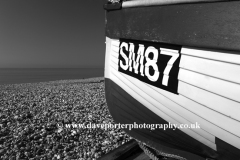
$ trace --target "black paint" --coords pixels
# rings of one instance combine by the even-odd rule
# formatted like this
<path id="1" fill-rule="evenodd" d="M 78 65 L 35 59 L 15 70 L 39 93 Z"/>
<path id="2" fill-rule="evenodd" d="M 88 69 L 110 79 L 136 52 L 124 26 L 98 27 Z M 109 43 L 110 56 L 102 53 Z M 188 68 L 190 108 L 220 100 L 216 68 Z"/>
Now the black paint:
<path id="1" fill-rule="evenodd" d="M 233 160 L 240 160 L 240 150 L 224 141 L 216 137 L 215 141 L 217 146 L 217 151 L 220 152 L 220 156 L 222 159 Z"/>
<path id="2" fill-rule="evenodd" d="M 240 1 L 233 1 L 229 2 L 202 3 L 190 4 L 183 4 L 159 6 L 142 7 L 134 8 L 129 8 L 107 12 L 106 36 L 117 39 L 122 38 L 129 39 L 142 40 L 156 42 L 161 42 L 185 46 L 200 47 L 208 49 L 219 49 L 240 51 L 240 11 Z"/>
<path id="3" fill-rule="evenodd" d="M 161 43 L 157 43 L 142 41 L 120 39 L 120 43 L 119 48 L 120 48 L 119 53 L 118 71 L 136 78 L 144 82 L 154 86 L 168 91 L 177 94 L 178 88 L 178 81 L 179 65 L 181 56 L 180 52 L 181 46 L 165 44 Z M 128 50 L 129 50 L 130 46 L 129 43 L 133 43 L 135 47 L 134 51 L 135 55 L 135 59 L 137 57 L 137 53 L 139 49 L 139 44 L 145 45 L 144 46 L 144 54 L 145 52 L 149 46 L 154 47 L 157 51 L 158 49 L 158 59 L 156 63 L 158 67 L 159 76 L 158 80 L 154 82 L 150 80 L 149 79 L 146 75 L 145 71 L 143 70 L 145 76 L 141 76 L 140 71 L 140 66 L 139 64 L 138 70 L 138 74 L 136 74 L 134 69 L 132 67 L 132 71 L 129 71 L 129 67 L 127 70 L 122 69 L 120 65 L 120 61 L 122 61 L 124 65 L 126 63 L 123 57 L 121 56 L 120 51 L 121 50 L 120 45 L 124 42 L 128 44 Z M 161 53 L 160 48 L 171 49 L 176 51 L 179 53 L 179 57 L 177 59 L 174 63 L 172 68 L 169 73 L 169 77 L 168 84 L 167 86 L 163 85 L 162 84 L 163 77 L 163 73 L 166 67 L 169 60 L 170 60 L 171 56 L 167 55 L 159 54 Z M 156 70 L 154 70 L 152 66 L 149 66 L 150 75 L 153 75 Z M 123 51 L 128 58 L 129 56 L 129 51 L 128 52 L 125 47 L 123 47 Z M 153 59 L 153 53 L 150 53 L 149 56 L 150 59 Z M 146 64 L 146 58 L 144 58 L 143 64 Z"/>
<path id="4" fill-rule="evenodd" d="M 104 6 L 103 6 L 105 10 L 109 11 L 113 10 L 117 10 L 122 9 L 122 3 L 115 3 L 111 4 L 104 4 Z"/>
<path id="5" fill-rule="evenodd" d="M 161 129 L 157 129 L 152 131 L 148 129 L 131 129 L 133 130 L 124 129 L 124 131 L 134 138 L 143 142 L 158 150 L 166 153 L 178 155 L 186 158 L 190 160 L 205 160 L 199 157 L 208 157 L 215 158 L 219 155 L 212 149 L 200 142 L 191 137 L 178 129 L 174 130 L 170 129 L 165 130 Z M 105 91 L 107 103 L 110 112 L 113 118 L 116 123 L 127 124 L 132 124 L 135 122 L 138 124 L 144 124 L 142 123 L 151 124 L 168 124 L 168 122 L 163 119 L 147 108 L 135 99 L 119 86 L 110 79 L 105 78 Z"/>
<path id="6" fill-rule="evenodd" d="M 143 142 L 158 150 L 166 153 L 178 155 L 186 158 L 190 160 L 203 160 L 199 157 L 210 158 L 220 160 L 240 160 L 240 150 L 226 142 L 216 137 L 215 141 L 217 148 L 217 152 L 202 143 L 196 140 L 190 136 L 178 129 L 174 130 L 168 129 L 166 130 L 158 129 L 151 131 L 148 129 L 132 129 L 130 132 L 128 129 L 124 129 L 124 131 L 134 138 Z M 127 124 L 132 124 L 135 122 L 138 124 L 144 124 L 142 123 L 151 124 L 167 124 L 169 123 L 151 111 L 130 95 L 124 90 L 110 79 L 105 78 L 105 91 L 107 103 L 111 114 L 113 118 L 116 123 Z M 186 152 L 192 153 L 196 155 L 192 155 Z M 201 157 L 196 156 L 197 155 Z"/>

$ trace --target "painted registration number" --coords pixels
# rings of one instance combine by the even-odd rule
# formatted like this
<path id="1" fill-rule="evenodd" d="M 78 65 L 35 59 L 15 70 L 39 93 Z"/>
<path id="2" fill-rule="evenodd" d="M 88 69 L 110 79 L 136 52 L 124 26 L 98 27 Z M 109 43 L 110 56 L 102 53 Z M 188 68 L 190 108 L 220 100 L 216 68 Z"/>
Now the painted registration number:
<path id="1" fill-rule="evenodd" d="M 177 94 L 178 82 L 178 77 L 180 57 L 180 52 L 181 46 L 163 44 L 159 43 L 152 43 L 140 41 L 126 40 L 121 38 L 119 48 L 119 54 L 118 71 L 136 78 L 144 82 L 157 87 L 171 92 Z"/>

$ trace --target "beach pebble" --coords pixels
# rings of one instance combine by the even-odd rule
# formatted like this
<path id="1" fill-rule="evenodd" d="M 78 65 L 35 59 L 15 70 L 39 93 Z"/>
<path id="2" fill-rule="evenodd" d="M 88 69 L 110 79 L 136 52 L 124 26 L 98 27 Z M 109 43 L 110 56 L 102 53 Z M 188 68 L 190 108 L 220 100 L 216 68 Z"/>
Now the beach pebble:
<path id="1" fill-rule="evenodd" d="M 90 123 L 100 124 L 107 123 L 114 123 L 114 122 L 108 110 L 105 98 L 104 87 L 104 82 L 103 78 L 91 78 L 93 79 L 71 80 L 66 80 L 47 82 L 4 85 L 0 85 L 0 97 L 3 97 L 0 101 L 0 140 L 1 144 L 0 149 L 0 159 L 85 159 L 96 159 L 115 148 L 119 147 L 119 145 L 131 139 L 120 129 L 88 128 L 76 128 L 65 126 L 68 124 L 84 124 L 85 126 Z M 122 140 L 117 137 L 123 135 Z"/>

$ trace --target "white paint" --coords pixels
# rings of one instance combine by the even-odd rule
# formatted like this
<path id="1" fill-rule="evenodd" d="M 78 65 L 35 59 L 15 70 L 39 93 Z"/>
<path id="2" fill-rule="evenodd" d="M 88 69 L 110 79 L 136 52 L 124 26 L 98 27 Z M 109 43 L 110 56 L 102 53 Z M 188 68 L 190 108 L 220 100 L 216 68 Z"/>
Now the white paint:
<path id="1" fill-rule="evenodd" d="M 115 44 L 111 46 L 112 48 L 111 52 L 114 52 L 112 53 L 115 57 L 119 57 L 118 52 L 120 52 L 120 54 L 123 58 L 126 64 L 124 65 L 122 60 L 120 60 L 120 66 L 124 71 L 129 70 L 129 72 L 133 72 L 133 69 L 135 74 L 138 74 L 138 69 L 140 65 L 140 70 L 141 76 L 144 76 L 144 73 L 150 81 L 154 82 L 158 81 L 161 72 L 163 72 L 163 76 L 162 83 L 163 85 L 168 86 L 169 76 L 169 74 L 172 68 L 174 63 L 177 59 L 179 56 L 178 50 L 169 49 L 163 48 L 159 48 L 159 50 L 152 46 L 148 46 L 144 54 L 144 45 L 140 44 L 137 53 L 135 53 L 135 44 L 133 43 L 129 43 L 129 47 L 128 48 L 128 43 L 124 42 L 122 42 L 120 47 L 118 47 L 119 43 L 118 41 L 113 43 Z M 158 69 L 157 61 L 160 58 L 158 53 L 160 53 L 160 55 L 164 55 L 171 56 L 164 70 L 160 72 Z M 123 47 L 125 47 L 125 49 L 129 51 L 129 53 L 128 58 L 123 51 Z M 155 73 L 152 75 L 150 75 L 150 67 L 151 65 Z M 149 53 L 153 53 L 153 57 L 149 59 Z M 146 64 L 143 64 L 144 59 L 146 60 Z"/>
<path id="2" fill-rule="evenodd" d="M 182 55 L 181 57 L 180 66 L 182 68 L 200 73 L 221 79 L 233 82 L 238 83 L 240 84 L 240 65 L 233 64 L 217 61 L 206 59 L 195 57 L 190 56 L 186 55 Z"/>
<path id="3" fill-rule="evenodd" d="M 111 58 L 111 52 L 110 54 L 111 50 L 111 39 L 107 37 L 106 38 L 106 43 L 105 41 L 106 45 L 105 60 L 104 75 L 105 78 L 107 78 L 111 79 L 110 74 L 111 76 L 111 73 L 110 68 L 112 68 L 108 66 L 110 66 Z"/>
<path id="4" fill-rule="evenodd" d="M 189 108 L 191 110 L 195 113 L 214 124 L 222 128 L 239 137 L 240 137 L 239 127 L 235 127 L 237 126 L 240 126 L 240 122 L 226 116 L 218 112 L 215 111 L 217 110 L 213 110 L 209 107 L 208 106 L 206 107 L 203 105 L 196 105 L 194 106 L 190 106 L 195 109 L 194 110 Z M 179 93 L 188 98 L 191 99 L 191 97 L 195 95 L 204 96 L 199 94 L 203 94 L 207 92 L 200 92 L 197 88 L 186 83 L 180 81 L 179 86 Z M 207 94 L 212 96 L 205 100 L 207 101 L 212 98 L 216 98 L 214 96 L 214 94 Z M 218 103 L 220 102 L 216 102 L 216 105 L 220 104 Z M 218 98 L 220 98 L 219 96 Z M 216 100 L 218 100 L 217 98 Z M 216 107 L 218 107 L 217 105 Z"/>
<path id="5" fill-rule="evenodd" d="M 191 123 L 195 123 L 196 117 L 197 116 L 201 116 L 204 120 L 204 124 L 206 124 L 206 131 L 208 131 L 209 132 L 209 125 L 214 128 L 219 128 L 217 133 L 212 129 L 210 130 L 214 131 L 214 133 L 210 132 L 211 133 L 214 135 L 220 135 L 221 138 L 222 139 L 227 138 L 227 140 L 232 139 L 230 140 L 235 139 L 233 142 L 236 143 L 236 139 L 234 135 L 231 134 L 226 137 L 224 132 L 233 130 L 232 131 L 236 134 L 235 135 L 239 136 L 239 132 L 238 134 L 239 128 L 237 127 L 231 127 L 240 125 L 240 123 L 213 110 L 193 101 L 189 98 L 197 93 L 201 93 L 199 92 L 202 91 L 198 100 L 207 101 L 212 98 L 216 100 L 216 101 L 220 100 L 220 102 L 215 104 L 215 108 L 218 110 L 223 108 L 220 107 L 223 106 L 221 103 L 229 99 L 220 99 L 223 97 L 218 96 L 218 99 L 212 96 L 217 96 L 211 93 L 197 88 L 189 85 L 185 83 L 181 82 L 180 83 L 181 86 L 186 85 L 184 89 L 180 88 L 181 92 L 184 96 L 172 94 L 172 93 L 165 91 L 153 86 L 149 85 L 134 78 L 123 74 L 121 74 L 122 76 L 127 77 L 128 77 L 129 81 L 138 86 L 148 94 L 158 100 L 159 98 L 159 103 L 163 103 L 167 107 L 179 113 L 188 120 L 190 115 L 186 113 L 185 114 L 183 113 L 188 111 L 185 110 L 184 112 L 180 110 L 175 108 L 171 108 L 174 106 L 167 104 L 165 104 L 166 102 L 166 98 L 165 100 L 161 99 L 161 93 L 164 96 L 168 97 L 172 101 L 181 105 L 182 109 L 182 110 L 186 109 L 194 114 L 195 117 L 191 119 Z M 117 71 L 118 67 L 116 63 L 112 63 L 113 72 L 114 71 L 118 72 Z M 231 113 L 231 111 L 232 107 L 227 109 L 228 105 L 226 105 L 225 108 L 226 113 Z M 145 85 L 151 87 L 149 88 L 154 88 L 159 92 L 157 93 L 145 87 Z M 239 145 L 236 146 L 240 147 L 240 139 L 238 139 Z M 201 90 L 199 91 L 193 91 L 191 90 L 196 89 Z M 186 95 L 185 92 L 187 91 L 191 92 Z M 234 103 L 232 100 L 230 103 L 230 105 Z M 235 115 L 240 112 L 236 112 Z M 239 104 L 235 104 L 235 106 L 237 105 Z M 202 123 L 200 123 L 201 125 L 202 127 Z M 215 127 L 212 126 L 214 125 Z"/>
<path id="6" fill-rule="evenodd" d="M 136 99 L 145 106 L 152 111 L 162 118 L 169 122 L 180 125 L 181 123 L 172 117 L 177 117 L 177 119 L 181 117 L 168 109 L 144 92 L 140 90 L 141 89 L 137 86 L 133 85 L 134 81 L 132 82 L 128 81 L 120 73 L 114 70 L 112 70 L 112 80 Z M 213 149 L 216 150 L 216 145 L 210 141 L 193 131 L 197 129 L 181 129 L 182 131 L 200 142 L 203 143 Z M 167 114 L 171 113 L 171 117 Z M 129 77 L 131 76 L 125 75 Z M 162 110 L 159 109 L 161 108 Z"/>
<path id="7" fill-rule="evenodd" d="M 120 42 L 119 40 L 115 39 L 111 39 L 112 41 L 112 45 L 119 48 Z"/>
<path id="8" fill-rule="evenodd" d="M 144 92 L 148 94 L 149 93 L 151 93 L 151 95 L 150 95 L 153 99 L 157 101 L 157 108 L 159 108 L 164 111 L 165 111 L 165 115 L 167 113 L 169 113 L 169 116 L 175 119 L 181 123 L 182 124 L 186 124 L 191 125 L 189 124 L 197 123 L 197 121 L 190 121 L 189 122 L 188 117 L 183 116 L 186 115 L 186 114 L 187 110 L 178 105 L 161 94 L 160 94 L 155 90 L 148 85 L 143 82 L 139 81 L 133 81 L 133 80 L 130 76 L 122 74 L 121 74 L 127 81 L 125 82 L 135 82 L 131 85 L 137 86 L 141 86 L 141 92 L 137 92 L 139 93 Z M 210 141 L 214 143 L 215 143 L 215 136 L 214 136 L 206 131 L 205 131 L 202 129 L 193 129 L 193 131 L 209 140 Z M 182 112 L 184 115 L 180 114 L 179 113 L 178 111 Z M 160 107 L 159 104 L 160 104 L 164 105 Z M 184 111 L 185 112 L 181 111 L 184 110 Z M 148 97 L 143 97 L 146 98 Z M 114 69 L 113 71 L 115 71 Z M 188 112 L 189 113 L 189 110 Z"/>
<path id="9" fill-rule="evenodd" d="M 180 82 L 179 89 L 179 93 L 199 103 L 216 112 L 218 112 L 226 116 L 227 117 L 240 121 L 240 115 L 239 117 L 240 109 L 240 103 L 236 102 L 231 100 L 215 94 L 206 90 L 201 89 L 193 86 L 184 82 Z M 238 129 L 235 131 L 237 132 L 240 130 Z M 232 127 L 232 125 L 229 126 Z"/>
<path id="10" fill-rule="evenodd" d="M 238 65 L 217 61 L 183 55 L 180 64 L 184 69 L 180 69 L 179 78 L 181 80 L 179 83 L 179 95 L 173 94 L 169 92 L 142 82 L 132 77 L 119 72 L 118 71 L 118 54 L 112 50 L 109 56 L 111 63 L 107 66 L 111 72 L 110 80 L 111 79 L 141 103 L 162 118 L 169 122 L 178 124 L 183 123 L 193 123 L 197 122 L 201 125 L 201 130 L 189 130 L 183 129 L 182 131 L 210 147 L 216 150 L 215 141 L 215 136 L 240 149 L 240 126 L 240 122 L 233 119 L 240 119 L 237 115 L 239 112 L 240 103 L 230 100 L 233 99 L 238 100 L 237 94 L 239 96 L 239 84 L 228 82 L 231 81 L 238 81 L 239 66 Z M 194 70 L 194 72 L 188 71 L 189 69 Z M 223 96 L 230 98 L 231 99 L 224 98 Z M 222 80 L 224 79 L 228 79 L 228 81 Z"/>
<path id="11" fill-rule="evenodd" d="M 224 97 L 226 97 L 230 99 L 232 99 L 227 101 L 232 101 L 232 100 L 237 101 L 236 103 L 238 104 L 238 107 L 235 105 L 228 103 L 229 105 L 234 106 L 237 108 L 239 108 L 238 113 L 240 113 L 240 103 L 237 103 L 237 102 L 240 102 L 240 85 L 238 84 L 223 80 L 209 76 L 195 72 L 180 68 L 178 79 L 182 81 L 190 84 L 199 88 L 201 88 L 210 92 L 212 92 L 218 95 L 222 96 L 224 96 L 220 99 L 225 99 Z M 214 98 L 211 100 L 215 103 L 217 103 Z M 240 117 L 240 116 L 238 116 L 239 118 L 238 118 L 240 122 Z M 237 110 L 233 110 L 231 111 L 235 111 Z"/>
<path id="12" fill-rule="evenodd" d="M 226 0 L 132 0 L 130 1 L 123 1 L 122 6 L 123 8 L 136 7 L 146 6 L 163 5 L 178 4 L 181 3 L 191 3 L 202 2 L 206 2 L 223 1 L 228 1 Z"/>
<path id="13" fill-rule="evenodd" d="M 137 53 L 134 52 L 135 47 L 133 43 L 130 43 L 130 47 L 129 52 L 131 52 L 132 56 L 131 58 L 133 59 L 133 66 L 135 74 L 138 74 L 138 69 L 139 65 L 141 67 L 140 71 L 142 76 L 144 76 L 143 71 L 143 67 L 145 66 L 143 66 L 144 46 L 140 44 L 139 43 L 139 48 Z M 140 57 L 141 58 L 141 62 L 140 59 Z M 136 56 L 137 54 L 137 58 Z M 140 61 L 140 64 L 139 62 Z"/>
<path id="14" fill-rule="evenodd" d="M 123 42 L 120 47 L 120 53 L 122 57 L 123 57 L 125 61 L 125 65 L 124 65 L 122 60 L 120 60 L 119 64 L 120 62 L 120 66 L 123 70 L 127 70 L 129 66 L 129 60 L 128 62 L 129 59 L 128 58 L 123 51 L 123 47 L 127 48 L 125 49 L 128 50 L 128 44 L 124 42 Z"/>
<path id="15" fill-rule="evenodd" d="M 112 63 L 112 72 L 116 74 L 121 74 L 121 76 L 127 77 L 128 81 L 121 79 L 113 81 L 118 84 L 121 83 L 125 83 L 129 87 L 133 86 L 133 84 L 140 88 L 150 96 L 155 98 L 160 104 L 157 105 L 157 107 L 160 107 L 162 103 L 163 105 L 176 113 L 180 115 L 188 121 L 192 123 L 198 122 L 201 126 L 202 132 L 199 131 L 198 134 L 215 143 L 215 136 L 219 138 L 240 149 L 240 138 L 237 136 L 232 134 L 220 126 L 220 127 L 214 123 L 208 120 L 215 117 L 212 116 L 213 111 L 212 110 L 181 95 L 176 95 L 169 92 L 147 84 L 127 75 L 122 74 L 116 71 L 118 67 L 116 63 Z M 146 99 L 151 102 L 153 101 L 145 96 L 140 92 L 134 89 L 133 90 L 137 93 L 132 94 L 129 92 L 124 88 L 122 88 L 130 94 L 141 103 L 164 119 L 173 123 L 169 119 L 165 119 L 162 115 L 158 114 L 158 112 L 151 108 L 151 105 L 146 106 L 145 104 L 141 102 L 142 99 Z M 234 125 L 223 120 L 226 118 L 218 118 L 214 121 L 219 121 L 218 124 L 225 123 L 225 125 L 233 126 Z M 141 94 L 143 97 L 135 97 L 135 94 Z M 198 110 L 205 107 L 205 111 L 200 111 Z M 152 88 L 153 90 L 146 89 L 146 87 Z M 177 117 L 173 113 L 172 116 Z M 215 114 L 219 114 L 217 111 Z"/>
<path id="16" fill-rule="evenodd" d="M 145 54 L 145 56 L 149 58 L 147 58 L 146 57 L 146 61 L 147 61 L 145 65 L 145 73 L 149 80 L 153 82 L 156 82 L 158 80 L 159 76 L 158 66 L 157 65 L 155 60 L 159 59 L 158 58 L 158 50 L 155 48 L 150 46 L 146 49 Z M 154 71 L 154 74 L 152 75 L 150 75 L 149 68 L 151 66 L 152 66 Z M 151 53 L 153 54 L 153 58 L 151 60 L 149 57 L 150 52 Z"/>
<path id="17" fill-rule="evenodd" d="M 192 48 L 182 47 L 181 52 L 181 54 L 192 56 L 208 59 L 210 59 L 216 61 L 220 61 L 230 63 L 240 64 L 240 57 L 239 52 L 227 51 L 221 52 L 215 51 L 211 51 L 196 49 Z"/>
<path id="18" fill-rule="evenodd" d="M 168 62 L 166 67 L 164 71 L 164 74 L 162 82 L 163 85 L 168 86 L 169 74 L 172 68 L 172 66 L 179 56 L 179 54 L 177 50 L 173 50 L 169 49 L 160 48 L 160 54 L 171 56 L 170 60 Z"/>

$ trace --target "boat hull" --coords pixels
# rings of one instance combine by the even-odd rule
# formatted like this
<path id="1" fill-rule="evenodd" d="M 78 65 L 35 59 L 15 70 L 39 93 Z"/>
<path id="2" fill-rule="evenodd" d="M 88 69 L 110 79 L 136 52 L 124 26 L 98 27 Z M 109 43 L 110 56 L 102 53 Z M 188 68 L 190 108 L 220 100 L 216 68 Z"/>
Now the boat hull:
<path id="1" fill-rule="evenodd" d="M 121 60 L 120 52 L 122 43 L 118 40 L 107 38 L 106 43 L 105 77 L 106 79 L 106 97 L 110 112 L 116 122 L 123 124 L 169 124 L 169 123 L 178 125 L 185 124 L 189 125 L 198 123 L 201 128 L 194 128 L 162 129 L 157 129 L 152 131 L 148 129 L 140 129 L 124 130 L 130 135 L 137 139 L 146 143 L 158 150 L 162 150 L 162 146 L 173 148 L 179 150 L 193 153 L 203 157 L 208 157 L 220 159 L 236 159 L 240 156 L 239 147 L 240 149 L 239 127 L 238 114 L 240 109 L 238 96 L 240 91 L 238 83 L 238 76 L 236 71 L 240 69 L 239 65 L 230 63 L 230 61 L 238 61 L 238 55 L 227 53 L 223 53 L 182 47 L 179 54 L 181 54 L 179 63 L 177 93 L 167 89 L 152 85 L 129 74 L 121 72 L 120 65 Z M 229 58 L 223 58 L 227 54 Z M 170 73 L 168 77 L 171 79 Z M 228 72 L 232 70 L 235 72 Z M 226 62 L 218 61 L 221 60 Z"/>
<path id="2" fill-rule="evenodd" d="M 146 7 L 107 12 L 106 36 L 105 75 L 106 98 L 110 112 L 117 123 L 126 124 L 160 124 L 164 125 L 174 124 L 178 125 L 185 124 L 189 126 L 192 124 L 199 124 L 200 128 L 186 128 L 168 129 L 164 130 L 159 128 L 154 130 L 134 128 L 124 130 L 134 138 L 145 143 L 151 147 L 168 154 L 174 154 L 189 159 L 211 158 L 221 160 L 235 160 L 240 159 L 240 120 L 239 116 L 240 110 L 240 52 L 239 44 L 240 38 L 237 30 L 232 28 L 237 28 L 236 22 L 240 20 L 236 15 L 237 11 L 235 6 L 240 5 L 239 2 L 200 4 Z M 217 16 L 215 12 L 220 13 L 221 8 L 224 9 L 224 16 Z M 222 26 L 228 19 L 231 23 L 227 26 Z M 167 20 L 166 15 L 173 18 Z M 198 14 L 199 12 L 204 13 L 204 20 L 202 14 Z M 195 155 L 199 156 L 195 158 L 190 157 Z M 185 153 L 193 153 L 194 155 L 190 155 Z"/>
<path id="3" fill-rule="evenodd" d="M 138 129 L 132 128 L 131 130 L 127 129 L 124 129 L 125 132 L 134 138 L 159 151 L 166 154 L 171 154 L 175 155 L 189 159 L 193 158 L 201 160 L 201 158 L 193 154 L 201 155 L 202 157 L 206 156 L 206 153 L 212 157 L 217 157 L 215 151 L 205 145 L 200 143 L 180 130 L 178 129 L 174 130 L 168 129 L 164 131 L 161 129 L 149 130 L 151 129 Z M 150 124 L 168 124 L 168 122 L 157 115 L 153 112 L 148 109 L 140 103 L 119 86 L 114 82 L 106 77 L 105 82 L 107 103 L 109 107 L 109 110 L 114 119 L 116 123 L 127 124 L 145 124 L 143 123 Z M 194 154 L 185 153 L 186 151 Z"/>

